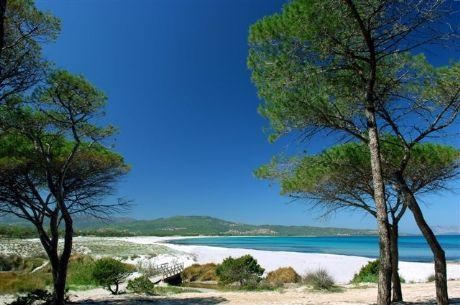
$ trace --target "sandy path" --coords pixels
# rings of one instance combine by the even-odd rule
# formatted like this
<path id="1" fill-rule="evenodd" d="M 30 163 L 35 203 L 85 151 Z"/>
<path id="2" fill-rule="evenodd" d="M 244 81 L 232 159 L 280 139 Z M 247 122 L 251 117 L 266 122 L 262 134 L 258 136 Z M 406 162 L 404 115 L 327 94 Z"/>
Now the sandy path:
<path id="1" fill-rule="evenodd" d="M 125 295 L 126 296 L 113 297 L 101 290 L 96 290 L 84 292 L 71 299 L 79 304 L 92 305 L 106 305 L 110 304 L 119 305 L 145 305 L 149 304 L 168 305 L 215 305 L 219 304 L 232 305 L 314 305 L 350 305 L 354 304 L 358 305 L 368 305 L 375 304 L 377 290 L 375 286 L 364 288 L 345 288 L 343 292 L 336 292 L 332 293 L 322 292 L 312 292 L 303 287 L 286 289 L 281 292 L 272 291 L 268 292 L 221 292 L 217 291 L 196 293 L 188 293 L 165 297 L 140 297 Z M 435 296 L 434 283 L 417 283 L 415 284 L 403 284 L 403 293 L 406 301 L 413 305 L 432 304 Z M 451 299 L 451 304 L 460 304 L 460 281 L 449 281 L 449 292 Z"/>

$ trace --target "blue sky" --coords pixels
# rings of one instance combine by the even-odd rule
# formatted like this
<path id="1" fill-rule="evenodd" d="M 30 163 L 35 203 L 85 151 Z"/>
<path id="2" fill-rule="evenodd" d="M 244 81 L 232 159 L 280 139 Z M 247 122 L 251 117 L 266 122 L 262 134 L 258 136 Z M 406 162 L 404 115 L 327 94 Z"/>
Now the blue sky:
<path id="1" fill-rule="evenodd" d="M 62 32 L 56 43 L 46 46 L 45 55 L 60 67 L 82 74 L 108 95 L 107 120 L 120 128 L 120 133 L 116 139 L 116 148 L 132 166 L 132 172 L 120 183 L 119 195 L 133 200 L 135 204 L 129 216 L 145 219 L 178 215 L 209 215 L 235 221 L 258 224 L 316 225 L 361 228 L 375 228 L 374 220 L 359 213 L 340 213 L 326 220 L 318 220 L 319 213 L 310 210 L 304 204 L 292 203 L 278 194 L 278 188 L 253 177 L 252 171 L 278 153 L 300 150 L 316 152 L 333 143 L 333 139 L 323 138 L 299 145 L 292 139 L 284 139 L 275 145 L 269 144 L 262 130 L 268 123 L 257 114 L 258 98 L 246 66 L 248 26 L 261 17 L 279 11 L 284 0 L 147 0 L 125 1 L 117 0 L 75 1 L 37 1 L 37 6 L 50 11 L 62 19 Z M 460 225 L 459 193 L 424 198 L 427 220 L 434 225 Z M 437 64 L 447 62 L 449 58 L 459 59 L 459 53 L 444 53 L 440 55 L 431 54 L 431 60 Z M 401 226 L 404 232 L 417 232 L 409 213 Z M 453 138 L 451 143 L 460 147 L 460 140 Z"/>

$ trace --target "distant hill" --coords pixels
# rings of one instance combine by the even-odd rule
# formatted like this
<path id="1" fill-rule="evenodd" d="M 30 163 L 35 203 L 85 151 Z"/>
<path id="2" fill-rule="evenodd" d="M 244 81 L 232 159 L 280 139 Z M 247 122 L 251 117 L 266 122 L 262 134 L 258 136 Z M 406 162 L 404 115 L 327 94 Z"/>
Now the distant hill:
<path id="1" fill-rule="evenodd" d="M 98 221 L 86 221 L 84 225 L 77 221 L 77 229 L 82 230 L 90 230 L 95 232 L 101 234 L 105 231 L 113 235 L 114 231 L 124 232 L 131 235 L 171 236 L 176 235 L 188 236 L 199 235 L 250 235 L 273 236 L 299 236 L 314 235 L 319 236 L 334 235 L 373 235 L 377 233 L 372 230 L 360 230 L 337 228 L 329 228 L 306 226 L 255 225 L 251 225 L 233 222 L 211 217 L 203 216 L 174 216 L 176 217 L 160 218 L 152 220 L 118 219 L 105 224 Z"/>
<path id="2" fill-rule="evenodd" d="M 217 235 L 228 236 L 232 235 L 247 236 L 325 236 L 352 235 L 375 235 L 377 231 L 371 230 L 362 230 L 341 228 L 325 227 L 301 226 L 263 225 L 252 225 L 232 222 L 211 217 L 203 216 L 174 216 L 176 217 L 162 218 L 151 220 L 139 220 L 128 218 L 115 218 L 106 223 L 94 218 L 84 217 L 80 217 L 75 220 L 77 234 L 86 235 L 111 236 L 139 236 L 143 235 L 158 236 L 171 236 L 178 235 L 185 236 L 208 235 Z M 20 224 L 25 225 L 24 222 L 18 221 L 14 219 L 1 219 L 1 223 L 13 224 L 16 226 Z"/>

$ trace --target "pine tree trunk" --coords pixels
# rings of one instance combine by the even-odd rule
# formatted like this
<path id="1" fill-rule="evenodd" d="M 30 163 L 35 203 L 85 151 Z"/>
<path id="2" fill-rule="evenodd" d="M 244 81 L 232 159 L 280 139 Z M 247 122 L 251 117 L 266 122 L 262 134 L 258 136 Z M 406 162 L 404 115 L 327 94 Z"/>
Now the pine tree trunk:
<path id="1" fill-rule="evenodd" d="M 73 222 L 66 219 L 65 222 L 64 248 L 60 257 L 59 262 L 58 272 L 56 277 L 54 280 L 54 305 L 65 305 L 65 291 L 67 275 L 69 261 L 70 259 L 73 241 Z"/>
<path id="2" fill-rule="evenodd" d="M 435 274 L 436 296 L 436 300 L 438 305 L 449 305 L 448 296 L 446 262 L 445 253 L 433 232 L 425 220 L 422 212 L 415 198 L 411 192 L 405 194 L 409 209 L 410 209 L 414 216 L 414 218 L 417 224 L 429 246 L 433 254 L 434 258 Z"/>
<path id="3" fill-rule="evenodd" d="M 390 242 L 391 250 L 392 272 L 392 281 L 393 285 L 392 302 L 402 302 L 403 300 L 402 294 L 401 283 L 399 273 L 399 258 L 398 241 L 398 237 L 399 231 L 397 223 L 393 223 L 391 227 L 390 236 L 391 240 Z"/>
<path id="4" fill-rule="evenodd" d="M 448 294 L 446 262 L 445 253 L 432 230 L 431 229 L 424 218 L 423 214 L 413 193 L 407 185 L 401 172 L 396 175 L 400 190 L 402 193 L 405 205 L 411 210 L 417 225 L 428 244 L 434 256 L 435 277 L 436 295 L 436 300 L 438 305 L 449 305 Z"/>
<path id="5" fill-rule="evenodd" d="M 368 127 L 369 141 L 368 145 L 370 150 L 372 174 L 374 191 L 374 199 L 376 207 L 380 250 L 380 263 L 378 287 L 377 305 L 389 305 L 391 302 L 391 279 L 392 273 L 391 258 L 389 229 L 384 187 L 378 133 L 375 115 L 375 109 L 370 106 L 366 109 L 366 116 Z"/>

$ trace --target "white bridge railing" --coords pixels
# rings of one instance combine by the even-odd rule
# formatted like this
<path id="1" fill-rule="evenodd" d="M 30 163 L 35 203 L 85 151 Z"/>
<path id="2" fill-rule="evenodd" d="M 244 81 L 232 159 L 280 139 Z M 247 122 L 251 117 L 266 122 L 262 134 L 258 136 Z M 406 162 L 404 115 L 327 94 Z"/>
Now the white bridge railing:
<path id="1" fill-rule="evenodd" d="M 153 271 L 157 274 L 161 276 L 162 280 L 164 280 L 170 278 L 179 274 L 184 270 L 184 263 L 179 263 L 173 264 L 165 263 L 158 265 L 154 266 Z"/>

